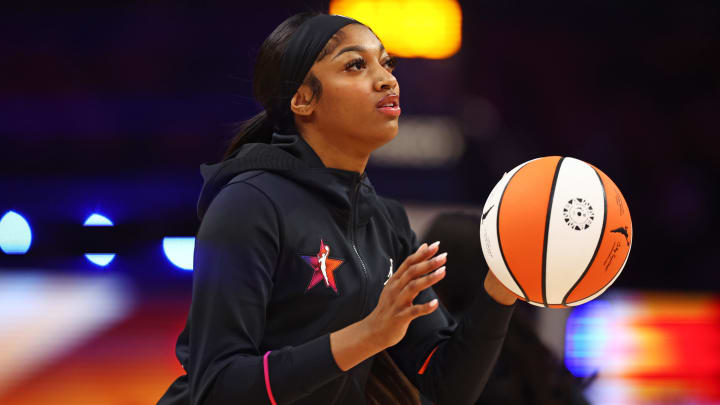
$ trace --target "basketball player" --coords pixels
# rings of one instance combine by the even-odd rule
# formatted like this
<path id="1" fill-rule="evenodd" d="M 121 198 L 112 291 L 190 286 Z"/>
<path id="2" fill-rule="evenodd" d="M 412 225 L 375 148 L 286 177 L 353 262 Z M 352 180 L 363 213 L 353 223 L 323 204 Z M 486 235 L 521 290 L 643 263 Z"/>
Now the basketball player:
<path id="1" fill-rule="evenodd" d="M 350 18 L 331 15 L 298 14 L 281 23 L 262 44 L 255 67 L 254 94 L 265 110 L 245 123 L 220 163 L 200 166 L 205 180 L 197 207 L 201 225 L 196 236 L 192 302 L 187 322 L 176 346 L 177 358 L 186 371 L 169 388 L 158 404 L 419 404 L 419 393 L 437 404 L 471 404 L 478 398 L 500 351 L 516 299 L 489 271 L 464 319 L 456 323 L 439 303 L 431 286 L 444 278 L 447 256 L 439 253 L 439 242 L 419 244 L 401 204 L 377 195 L 365 171 L 370 153 L 396 136 L 400 111 L 398 82 L 392 74 L 395 62 L 369 28 Z M 401 263 L 394 272 L 387 270 L 388 262 Z M 329 250 L 317 252 L 320 240 Z"/>

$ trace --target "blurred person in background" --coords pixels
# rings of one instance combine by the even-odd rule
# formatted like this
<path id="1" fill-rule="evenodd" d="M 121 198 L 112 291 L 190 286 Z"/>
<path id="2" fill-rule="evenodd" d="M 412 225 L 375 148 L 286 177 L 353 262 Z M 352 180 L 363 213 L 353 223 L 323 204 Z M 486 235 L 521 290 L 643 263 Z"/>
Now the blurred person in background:
<path id="1" fill-rule="evenodd" d="M 497 363 L 476 405 L 517 405 L 532 404 L 555 405 L 589 405 L 581 392 L 587 383 L 575 378 L 536 334 L 530 305 L 520 305 L 515 310 Z M 489 269 L 483 256 L 479 235 L 480 215 L 460 212 L 439 214 L 431 223 L 422 240 L 441 240 L 444 248 L 452 259 L 448 265 L 449 271 L 444 280 L 433 287 L 440 300 L 456 320 L 461 321 L 477 296 L 477 287 L 487 275 Z"/>
<path id="2" fill-rule="evenodd" d="M 195 240 L 192 302 L 186 325 L 176 344 L 176 356 L 186 371 L 168 389 L 158 404 L 294 403 L 299 404 L 418 404 L 418 391 L 438 404 L 471 404 L 477 400 L 500 351 L 516 298 L 490 273 L 475 287 L 476 300 L 458 324 L 440 304 L 431 286 L 444 278 L 446 254 L 439 254 L 439 243 L 419 244 L 400 203 L 378 196 L 364 171 L 371 152 L 394 138 L 398 131 L 399 85 L 393 73 L 395 62 L 369 28 L 348 17 L 302 13 L 282 22 L 261 45 L 255 67 L 254 94 L 265 110 L 244 123 L 220 163 L 200 166 L 205 180 L 197 207 L 201 223 Z"/>

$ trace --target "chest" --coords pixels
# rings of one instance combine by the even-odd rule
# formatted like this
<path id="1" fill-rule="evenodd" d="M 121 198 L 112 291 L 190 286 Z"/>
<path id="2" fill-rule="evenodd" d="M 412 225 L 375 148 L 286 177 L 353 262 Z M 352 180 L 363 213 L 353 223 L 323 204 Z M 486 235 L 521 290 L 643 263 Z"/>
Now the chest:
<path id="1" fill-rule="evenodd" d="M 363 225 L 350 226 L 339 222 L 328 213 L 321 211 L 312 215 L 286 219 L 286 231 L 282 239 L 281 256 L 275 273 L 272 297 L 268 308 L 266 332 L 279 335 L 310 336 L 334 331 L 363 318 L 375 307 L 385 282 L 397 268 L 403 259 L 399 253 L 398 236 L 390 223 L 379 215 Z"/>

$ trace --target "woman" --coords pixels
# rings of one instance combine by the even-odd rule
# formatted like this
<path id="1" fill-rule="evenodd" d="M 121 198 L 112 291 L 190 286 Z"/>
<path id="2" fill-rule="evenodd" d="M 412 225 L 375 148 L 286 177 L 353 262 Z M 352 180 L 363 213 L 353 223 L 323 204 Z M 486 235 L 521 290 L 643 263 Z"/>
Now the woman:
<path id="1" fill-rule="evenodd" d="M 365 389 L 374 360 L 382 352 L 428 399 L 444 405 L 475 402 L 499 353 L 516 298 L 490 274 L 479 289 L 474 309 L 457 325 L 438 302 L 431 286 L 444 278 L 446 255 L 439 253 L 439 243 L 419 245 L 400 203 L 377 196 L 364 170 L 371 152 L 392 139 L 398 131 L 399 85 L 392 74 L 394 63 L 370 28 L 343 16 L 299 14 L 280 24 L 262 44 L 255 67 L 254 94 L 265 110 L 245 123 L 220 164 L 200 166 L 205 180 L 198 204 L 201 225 L 196 236 L 192 303 L 186 326 L 178 339 L 176 353 L 187 374 L 175 380 L 159 403 L 224 404 L 250 403 L 267 404 L 366 404 Z"/>

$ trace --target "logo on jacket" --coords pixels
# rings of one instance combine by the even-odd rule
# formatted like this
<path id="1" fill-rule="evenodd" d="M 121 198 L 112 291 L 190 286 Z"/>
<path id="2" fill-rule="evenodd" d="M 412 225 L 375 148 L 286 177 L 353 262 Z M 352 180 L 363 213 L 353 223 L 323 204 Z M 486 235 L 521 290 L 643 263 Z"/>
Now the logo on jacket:
<path id="1" fill-rule="evenodd" d="M 314 270 L 311 278 L 306 290 L 307 291 L 323 281 L 326 287 L 332 288 L 338 294 L 334 272 L 343 262 L 343 260 L 330 258 L 330 246 L 321 239 L 319 252 L 314 256 L 301 256 Z"/>
<path id="2" fill-rule="evenodd" d="M 383 285 L 386 285 L 390 278 L 392 277 L 393 273 L 393 259 L 391 258 L 389 258 L 390 265 L 389 270 L 389 274 L 388 272 L 387 277 Z"/>

